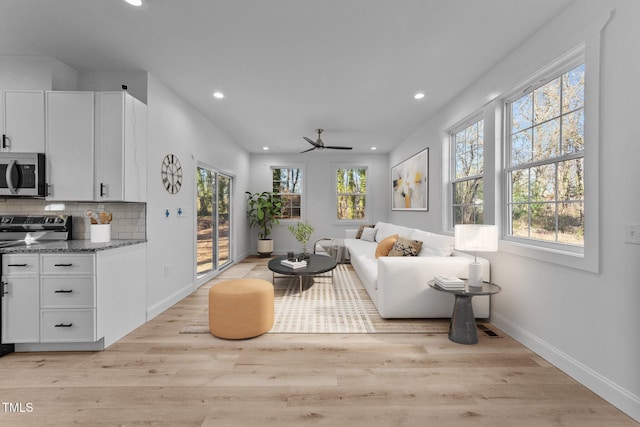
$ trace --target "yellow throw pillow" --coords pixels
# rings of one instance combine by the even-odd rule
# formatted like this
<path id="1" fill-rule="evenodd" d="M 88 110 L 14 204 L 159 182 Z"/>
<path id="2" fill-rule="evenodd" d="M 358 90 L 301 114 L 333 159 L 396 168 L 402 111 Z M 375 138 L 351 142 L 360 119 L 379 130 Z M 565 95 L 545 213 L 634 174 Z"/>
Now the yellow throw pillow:
<path id="1" fill-rule="evenodd" d="M 377 258 L 383 256 L 387 256 L 395 243 L 399 237 L 397 233 L 393 235 L 389 236 L 379 242 L 375 252 L 375 257 Z"/>

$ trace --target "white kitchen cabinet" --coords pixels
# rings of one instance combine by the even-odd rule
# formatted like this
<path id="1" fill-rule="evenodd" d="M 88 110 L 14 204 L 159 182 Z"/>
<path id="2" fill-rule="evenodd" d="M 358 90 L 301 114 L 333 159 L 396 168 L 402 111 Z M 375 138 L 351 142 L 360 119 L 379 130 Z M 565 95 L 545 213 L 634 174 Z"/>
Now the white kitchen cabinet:
<path id="1" fill-rule="evenodd" d="M 45 152 L 45 100 L 44 91 L 29 91 L 7 90 L 3 92 L 3 121 L 4 125 L 2 139 L 0 142 L 0 151 L 23 152 L 32 152 L 41 153 Z"/>
<path id="2" fill-rule="evenodd" d="M 35 254 L 10 254 L 2 256 L 2 269 L 3 275 L 1 279 L 2 283 L 2 343 L 27 343 L 38 342 L 40 333 L 39 326 L 40 309 L 39 288 L 39 256 Z"/>
<path id="3" fill-rule="evenodd" d="M 63 200 L 86 201 L 94 200 L 94 92 L 85 92 L 46 91 L 46 168 L 49 191 L 48 200 Z"/>
<path id="4" fill-rule="evenodd" d="M 3 343 L 16 343 L 16 351 L 102 350 L 146 322 L 147 314 L 146 244 L 138 244 L 94 252 L 25 254 L 2 254 L 3 288 L 7 293 L 2 299 L 2 331 Z"/>
<path id="5" fill-rule="evenodd" d="M 95 256 L 91 254 L 65 254 L 54 253 L 41 255 L 40 272 L 40 343 L 60 343 L 93 342 L 97 341 L 96 330 L 96 325 Z"/>
<path id="6" fill-rule="evenodd" d="M 144 202 L 146 198 L 146 144 L 147 112 L 144 104 L 127 93 L 128 92 L 95 92 L 95 192 L 96 200 L 103 201 L 115 201 Z"/>

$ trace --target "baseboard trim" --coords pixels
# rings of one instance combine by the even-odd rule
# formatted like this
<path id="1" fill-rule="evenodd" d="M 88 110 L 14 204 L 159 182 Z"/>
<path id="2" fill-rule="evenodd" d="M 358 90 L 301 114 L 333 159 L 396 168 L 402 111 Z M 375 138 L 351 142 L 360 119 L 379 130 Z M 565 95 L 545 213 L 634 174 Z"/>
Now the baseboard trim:
<path id="1" fill-rule="evenodd" d="M 188 283 L 187 285 L 155 304 L 147 308 L 147 322 L 154 318 L 169 308 L 189 295 L 193 292 L 193 283 Z"/>
<path id="2" fill-rule="evenodd" d="M 604 399 L 628 415 L 636 421 L 640 422 L 640 397 L 634 394 L 577 360 L 573 358 L 547 342 L 497 313 L 493 312 L 491 316 L 491 323 L 520 343 L 525 346 Z"/>

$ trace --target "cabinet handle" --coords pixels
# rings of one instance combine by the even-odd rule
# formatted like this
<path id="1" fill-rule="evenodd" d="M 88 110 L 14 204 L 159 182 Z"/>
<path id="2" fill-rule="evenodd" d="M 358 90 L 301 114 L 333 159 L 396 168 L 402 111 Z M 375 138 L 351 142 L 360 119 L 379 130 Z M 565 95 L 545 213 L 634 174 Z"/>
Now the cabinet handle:
<path id="1" fill-rule="evenodd" d="M 58 324 L 57 324 L 53 327 L 60 328 L 68 328 L 72 327 L 73 324 L 71 323 L 68 324 L 62 323 Z"/>
<path id="2" fill-rule="evenodd" d="M 4 149 L 8 148 L 8 144 L 7 141 L 8 139 L 6 135 L 4 133 L 2 136 L 2 148 Z"/>
<path id="3" fill-rule="evenodd" d="M 0 297 L 3 297 L 10 293 L 6 290 L 6 286 L 10 283 L 2 281 L 0 283 Z"/>
<path id="4" fill-rule="evenodd" d="M 74 291 L 72 290 L 58 290 L 54 291 L 54 293 L 71 293 Z"/>
<path id="5" fill-rule="evenodd" d="M 67 263 L 61 263 L 59 264 L 54 264 L 54 266 L 59 267 L 70 267 L 74 264 L 70 263 L 66 264 Z"/>
<path id="6" fill-rule="evenodd" d="M 100 184 L 100 197 L 104 197 L 105 195 L 105 186 L 106 188 L 105 184 L 101 183 Z"/>
<path id="7" fill-rule="evenodd" d="M 8 267 L 27 267 L 28 264 L 24 263 L 26 264 L 8 264 Z"/>

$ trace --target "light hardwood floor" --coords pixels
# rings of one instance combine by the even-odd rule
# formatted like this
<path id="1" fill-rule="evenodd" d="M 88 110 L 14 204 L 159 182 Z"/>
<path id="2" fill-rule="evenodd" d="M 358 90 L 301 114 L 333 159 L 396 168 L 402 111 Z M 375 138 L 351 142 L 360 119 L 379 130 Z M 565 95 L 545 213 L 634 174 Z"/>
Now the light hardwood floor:
<path id="1" fill-rule="evenodd" d="M 504 334 L 497 338 L 480 334 L 479 345 L 467 346 L 451 343 L 445 335 L 395 334 L 359 335 L 291 335 L 267 334 L 251 340 L 225 341 L 206 334 L 179 334 L 180 329 L 206 306 L 209 284 L 101 353 L 32 353 L 12 354 L 0 359 L 0 425 L 21 426 L 71 425 L 262 426 L 467 426 L 516 427 L 567 426 L 594 427 L 635 426 L 639 424 Z M 222 274 L 216 281 L 245 274 L 253 260 L 247 260 Z M 24 412 L 11 412 L 8 403 L 21 404 Z"/>

